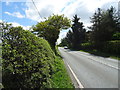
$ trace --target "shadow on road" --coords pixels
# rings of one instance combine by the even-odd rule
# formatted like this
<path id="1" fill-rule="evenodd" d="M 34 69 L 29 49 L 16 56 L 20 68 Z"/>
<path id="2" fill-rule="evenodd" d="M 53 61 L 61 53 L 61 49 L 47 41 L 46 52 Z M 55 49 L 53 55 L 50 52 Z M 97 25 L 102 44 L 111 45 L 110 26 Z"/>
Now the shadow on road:
<path id="1" fill-rule="evenodd" d="M 96 50 L 80 50 L 83 51 L 90 53 L 91 55 L 100 56 L 105 57 L 103 58 L 113 57 L 117 59 L 120 59 L 120 55 L 108 53 L 103 52 Z"/>
<path id="2" fill-rule="evenodd" d="M 112 57 L 116 57 L 116 58 L 120 59 L 120 55 L 113 54 L 109 53 L 102 52 L 97 50 L 78 50 L 70 49 L 66 49 L 68 52 L 73 51 L 81 51 L 86 52 L 94 56 L 100 56 L 106 58 Z"/>

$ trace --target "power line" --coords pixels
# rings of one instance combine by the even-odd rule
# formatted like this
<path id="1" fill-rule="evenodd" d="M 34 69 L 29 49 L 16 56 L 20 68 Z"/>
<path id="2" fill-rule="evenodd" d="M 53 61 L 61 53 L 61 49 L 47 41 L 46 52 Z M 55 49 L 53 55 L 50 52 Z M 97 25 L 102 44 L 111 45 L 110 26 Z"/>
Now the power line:
<path id="1" fill-rule="evenodd" d="M 36 5 L 35 4 L 33 0 L 32 1 L 32 2 L 36 9 L 39 15 L 40 19 L 42 19 L 42 18 L 39 11 L 38 10 Z M 44 28 L 44 25 L 42 25 L 40 26 Z"/>
<path id="2" fill-rule="evenodd" d="M 39 11 L 38 11 L 37 7 L 34 2 L 33 0 L 32 1 L 32 2 L 36 9 L 41 19 L 42 19 L 42 18 Z"/>

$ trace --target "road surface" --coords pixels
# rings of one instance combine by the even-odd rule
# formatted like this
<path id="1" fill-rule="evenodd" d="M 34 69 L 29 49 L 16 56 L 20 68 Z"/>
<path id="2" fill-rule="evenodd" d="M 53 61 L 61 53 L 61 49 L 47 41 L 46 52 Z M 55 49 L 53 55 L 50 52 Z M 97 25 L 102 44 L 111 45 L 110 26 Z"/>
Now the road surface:
<path id="1" fill-rule="evenodd" d="M 118 60 L 110 59 L 111 58 L 106 58 L 98 56 L 95 56 L 91 54 L 83 52 L 77 51 L 72 51 L 68 49 L 65 49 L 61 47 L 58 48 L 64 61 L 69 68 L 70 69 L 71 69 L 73 74 L 75 74 L 75 76 L 76 76 L 78 80 L 76 81 L 80 81 L 81 85 L 85 88 L 118 88 L 119 84 L 118 86 L 118 72 L 120 69 L 119 67 L 118 69 Z"/>

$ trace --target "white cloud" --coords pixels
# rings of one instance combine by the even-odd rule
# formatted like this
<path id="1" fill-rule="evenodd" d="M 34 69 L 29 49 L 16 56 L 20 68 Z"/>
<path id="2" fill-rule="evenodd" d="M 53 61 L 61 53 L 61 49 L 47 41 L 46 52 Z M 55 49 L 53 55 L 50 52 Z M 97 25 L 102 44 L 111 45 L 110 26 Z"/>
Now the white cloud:
<path id="1" fill-rule="evenodd" d="M 0 20 L 0 23 L 4 21 Z"/>
<path id="2" fill-rule="evenodd" d="M 41 15 L 40 17 L 35 7 L 32 2 L 30 3 L 31 2 L 26 2 L 26 6 L 29 7 L 25 10 L 27 18 L 29 18 L 36 21 L 40 21 L 40 19 L 42 16 L 42 20 L 44 17 L 47 17 L 53 14 L 61 14 L 61 10 L 66 7 L 67 3 L 72 2 L 72 0 L 34 0 L 35 4 L 37 8 L 40 13 L 40 15 Z"/>
<path id="3" fill-rule="evenodd" d="M 4 12 L 5 14 L 12 15 L 12 14 L 8 12 Z"/>
<path id="4" fill-rule="evenodd" d="M 19 26 L 23 27 L 24 30 L 28 30 L 32 27 L 30 26 L 24 26 L 16 22 L 8 22 L 6 23 L 11 24 L 9 23 L 13 24 L 11 25 L 15 27 Z M 0 20 L 0 24 L 2 22 L 5 22 L 4 20 Z"/>
<path id="5" fill-rule="evenodd" d="M 16 22 L 6 22 L 9 24 L 11 23 L 12 25 L 12 26 L 16 27 L 19 26 L 23 27 L 24 30 L 28 30 L 32 27 L 30 26 L 24 26 Z M 0 22 L 3 22 L 3 20 L 0 20 Z"/>
<path id="6" fill-rule="evenodd" d="M 19 18 L 25 18 L 25 15 L 23 15 L 19 12 L 12 12 L 14 13 L 7 12 L 3 12 L 6 14 Z"/>
<path id="7" fill-rule="evenodd" d="M 9 2 L 6 2 L 6 5 L 9 5 Z"/>
<path id="8" fill-rule="evenodd" d="M 45 17 L 47 17 L 53 14 L 66 14 L 64 15 L 70 18 L 70 19 L 74 16 L 72 15 L 78 14 L 79 17 L 81 17 L 81 20 L 86 23 L 88 23 L 90 21 L 89 17 L 91 17 L 97 8 L 102 7 L 105 5 L 115 5 L 111 2 L 116 2 L 116 6 L 117 5 L 117 1 L 115 0 L 32 0 L 34 1 L 37 8 L 40 14 L 40 17 L 36 9 L 31 0 L 27 0 L 26 4 L 27 8 L 25 11 L 27 19 L 28 18 L 39 22 L 40 21 Z"/>
<path id="9" fill-rule="evenodd" d="M 13 23 L 11 24 L 15 27 L 20 26 L 24 28 L 22 29 L 29 30 L 31 26 L 24 26 L 16 22 L 7 22 L 9 23 Z"/>

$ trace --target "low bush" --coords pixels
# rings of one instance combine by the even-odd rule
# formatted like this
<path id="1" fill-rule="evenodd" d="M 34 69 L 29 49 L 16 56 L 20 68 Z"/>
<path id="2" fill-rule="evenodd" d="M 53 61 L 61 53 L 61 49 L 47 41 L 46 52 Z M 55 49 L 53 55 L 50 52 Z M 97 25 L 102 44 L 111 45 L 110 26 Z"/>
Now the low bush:
<path id="1" fill-rule="evenodd" d="M 103 47 L 102 51 L 114 54 L 116 54 L 120 55 L 120 40 L 117 40 L 113 41 L 109 41 L 104 43 L 104 47 Z"/>
<path id="2" fill-rule="evenodd" d="M 5 89 L 6 88 L 43 88 L 50 87 L 50 82 L 51 77 L 54 72 L 54 63 L 55 57 L 54 53 L 50 47 L 47 41 L 43 39 L 36 37 L 35 35 L 28 31 L 23 30 L 21 27 L 13 27 L 9 29 L 8 30 L 4 35 L 2 50 L 2 83 Z"/>
<path id="3" fill-rule="evenodd" d="M 100 51 L 113 54 L 117 54 L 120 55 L 120 51 L 119 53 L 120 49 L 120 40 L 114 40 L 112 41 L 102 42 L 99 44 L 99 48 L 97 47 L 95 47 L 97 46 L 91 43 L 82 43 L 81 46 L 83 50 L 91 50 L 96 49 Z"/>
<path id="4" fill-rule="evenodd" d="M 120 33 L 117 33 L 113 34 L 113 35 L 112 39 L 115 40 L 120 40 Z"/>
<path id="5" fill-rule="evenodd" d="M 87 50 L 85 49 L 89 50 L 93 49 L 93 44 L 91 43 L 82 43 L 81 46 L 82 49 Z"/>

